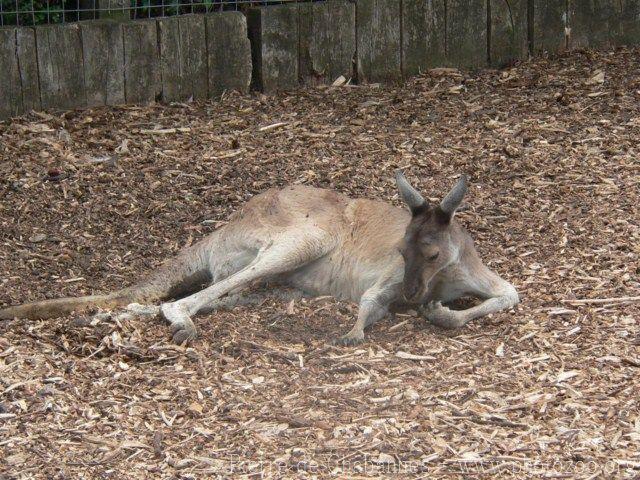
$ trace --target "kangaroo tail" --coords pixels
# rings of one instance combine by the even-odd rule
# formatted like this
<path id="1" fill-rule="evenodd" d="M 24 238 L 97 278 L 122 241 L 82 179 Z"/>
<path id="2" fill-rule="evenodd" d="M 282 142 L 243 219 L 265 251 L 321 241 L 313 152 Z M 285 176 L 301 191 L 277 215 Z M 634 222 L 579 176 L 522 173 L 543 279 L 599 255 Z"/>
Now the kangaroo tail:
<path id="1" fill-rule="evenodd" d="M 214 232 L 210 237 L 184 250 L 176 257 L 168 261 L 141 281 L 131 286 L 109 294 L 62 298 L 32 302 L 0 309 L 0 320 L 7 320 L 15 318 L 38 319 L 53 318 L 92 308 L 101 308 L 112 309 L 132 303 L 149 303 L 188 294 L 210 280 L 207 257 L 218 232 Z"/>
<path id="2" fill-rule="evenodd" d="M 32 302 L 6 308 L 0 310 L 0 320 L 7 320 L 15 318 L 39 319 L 59 317 L 72 312 L 81 310 L 92 307 L 102 307 L 102 308 L 118 306 L 119 302 L 110 295 L 93 295 L 91 296 L 62 298 Z"/>

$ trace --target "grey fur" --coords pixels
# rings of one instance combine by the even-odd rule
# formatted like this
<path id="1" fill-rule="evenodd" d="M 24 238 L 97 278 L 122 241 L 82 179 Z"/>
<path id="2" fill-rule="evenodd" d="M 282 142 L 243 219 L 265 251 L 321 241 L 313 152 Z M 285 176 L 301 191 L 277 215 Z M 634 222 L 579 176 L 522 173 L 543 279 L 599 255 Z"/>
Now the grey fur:
<path id="1" fill-rule="evenodd" d="M 468 185 L 467 176 L 463 174 L 451 190 L 440 203 L 440 209 L 451 218 L 454 215 L 456 210 L 458 209 L 468 189 Z"/>
<path id="2" fill-rule="evenodd" d="M 401 199 L 407 204 L 411 211 L 423 206 L 426 203 L 423 197 L 408 181 L 401 170 L 396 170 L 395 177 L 397 186 Z"/>

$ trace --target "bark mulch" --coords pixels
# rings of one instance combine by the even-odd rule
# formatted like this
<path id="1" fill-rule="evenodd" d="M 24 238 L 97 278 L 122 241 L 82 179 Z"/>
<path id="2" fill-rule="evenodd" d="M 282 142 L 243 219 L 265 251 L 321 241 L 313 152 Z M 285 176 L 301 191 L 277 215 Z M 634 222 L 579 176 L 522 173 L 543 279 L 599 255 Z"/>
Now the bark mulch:
<path id="1" fill-rule="evenodd" d="M 0 124 L 0 306 L 56 296 L 104 292 L 129 284 L 178 250 L 222 225 L 230 213 L 257 192 L 289 183 L 305 183 L 398 203 L 392 172 L 401 166 L 429 198 L 438 199 L 464 171 L 473 183 L 459 218 L 473 234 L 484 261 L 518 287 L 523 302 L 516 309 L 480 319 L 457 331 L 440 330 L 413 313 L 381 321 L 371 329 L 364 344 L 354 348 L 332 347 L 327 341 L 347 331 L 354 321 L 356 306 L 327 298 L 286 301 L 277 298 L 196 318 L 201 337 L 187 348 L 171 345 L 169 329 L 157 319 L 73 316 L 45 321 L 0 321 L 0 478 L 379 478 L 491 476 L 522 478 L 636 478 L 640 473 L 640 68 L 638 48 L 610 52 L 579 52 L 556 59 L 539 58 L 505 70 L 471 74 L 438 68 L 402 86 L 351 86 L 309 89 L 270 97 L 228 95 L 219 102 L 107 108 L 28 116 Z"/>

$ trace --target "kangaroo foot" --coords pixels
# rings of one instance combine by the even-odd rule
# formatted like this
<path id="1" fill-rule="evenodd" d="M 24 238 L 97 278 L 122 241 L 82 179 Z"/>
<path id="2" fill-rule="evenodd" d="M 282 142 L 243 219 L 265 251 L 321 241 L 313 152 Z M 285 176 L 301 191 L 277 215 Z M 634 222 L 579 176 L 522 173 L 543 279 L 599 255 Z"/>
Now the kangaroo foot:
<path id="1" fill-rule="evenodd" d="M 160 307 L 156 305 L 144 305 L 137 303 L 132 303 L 127 305 L 125 309 L 126 311 L 138 316 L 156 316 L 160 314 Z"/>
<path id="2" fill-rule="evenodd" d="M 197 330 L 186 309 L 182 306 L 176 303 L 165 303 L 160 306 L 160 312 L 165 319 L 170 322 L 173 335 L 173 339 L 174 343 L 181 345 L 189 342 L 197 337 Z"/>

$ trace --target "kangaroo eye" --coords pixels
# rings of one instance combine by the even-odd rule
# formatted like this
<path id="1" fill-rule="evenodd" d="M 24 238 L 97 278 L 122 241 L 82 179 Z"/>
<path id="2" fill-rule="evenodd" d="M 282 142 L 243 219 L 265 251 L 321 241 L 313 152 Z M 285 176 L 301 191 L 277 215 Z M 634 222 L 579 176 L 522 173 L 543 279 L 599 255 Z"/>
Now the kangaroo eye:
<path id="1" fill-rule="evenodd" d="M 439 252 L 436 252 L 428 257 L 429 262 L 430 261 L 433 261 L 437 259 L 439 255 Z"/>

